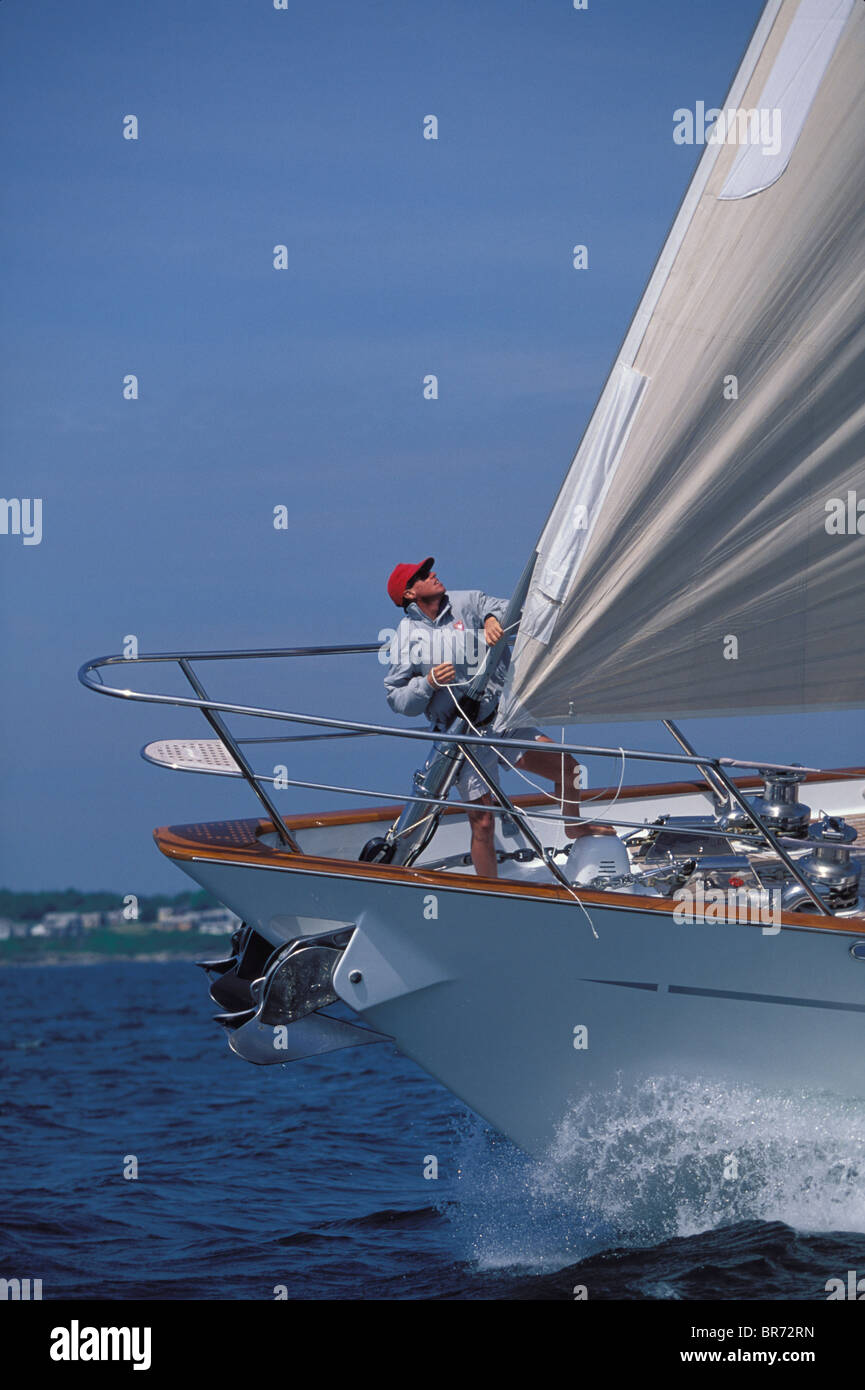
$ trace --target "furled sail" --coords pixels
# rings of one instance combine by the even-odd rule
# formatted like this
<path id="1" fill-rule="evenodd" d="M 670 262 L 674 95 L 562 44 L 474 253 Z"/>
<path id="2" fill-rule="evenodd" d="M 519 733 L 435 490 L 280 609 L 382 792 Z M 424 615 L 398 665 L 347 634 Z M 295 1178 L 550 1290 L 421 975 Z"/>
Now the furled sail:
<path id="1" fill-rule="evenodd" d="M 865 3 L 861 0 L 769 0 L 537 547 L 538 552 L 497 726 L 849 707 L 865 705 Z"/>

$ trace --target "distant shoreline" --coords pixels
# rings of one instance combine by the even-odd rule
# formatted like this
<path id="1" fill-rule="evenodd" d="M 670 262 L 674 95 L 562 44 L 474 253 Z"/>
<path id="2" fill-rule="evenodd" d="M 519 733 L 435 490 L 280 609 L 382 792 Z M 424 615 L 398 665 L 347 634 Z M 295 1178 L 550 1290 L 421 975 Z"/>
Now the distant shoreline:
<path id="1" fill-rule="evenodd" d="M 89 938 L 13 937 L 0 941 L 0 969 L 27 965 L 100 964 L 117 960 L 136 961 L 194 961 L 198 959 L 220 958 L 230 954 L 230 935 L 192 932 L 159 931 L 145 926 L 120 932 L 103 930 L 89 934 Z"/>
<path id="2" fill-rule="evenodd" d="M 168 964 L 172 963 L 193 964 L 201 957 L 201 953 L 187 954 L 172 952 L 163 952 L 126 954 L 75 952 L 61 953 L 46 951 L 37 956 L 13 960 L 0 958 L 0 970 L 63 966 L 86 966 L 110 963 L 153 963 Z"/>

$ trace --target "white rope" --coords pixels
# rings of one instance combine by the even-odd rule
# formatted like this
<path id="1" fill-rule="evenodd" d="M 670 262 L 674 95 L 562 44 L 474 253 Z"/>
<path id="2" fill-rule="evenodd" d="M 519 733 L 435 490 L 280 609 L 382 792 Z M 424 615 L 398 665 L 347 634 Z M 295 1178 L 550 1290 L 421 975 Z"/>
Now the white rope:
<path id="1" fill-rule="evenodd" d="M 566 890 L 578 905 L 586 918 L 595 941 L 600 939 L 590 914 L 571 884 L 560 884 L 559 885 L 567 888 Z M 461 716 L 469 726 L 473 733 L 480 737 L 484 737 L 460 708 L 452 691 L 451 692 L 452 698 Z M 499 752 L 498 756 L 503 758 L 506 763 L 516 771 L 518 775 L 522 776 L 520 770 L 515 767 Z M 550 799 L 556 801 L 556 797 L 552 797 L 542 788 L 536 788 Z M 551 873 L 551 876 L 559 883 L 548 862 L 547 866 Z M 529 779 L 525 778 L 523 779 L 529 782 Z M 446 688 L 450 689 L 450 685 Z"/>
<path id="2" fill-rule="evenodd" d="M 565 811 L 565 752 L 561 753 L 560 797 L 555 796 L 528 776 L 499 749 L 495 749 L 497 757 L 527 785 L 549 801 L 558 802 L 562 821 L 566 820 Z M 465 721 L 472 733 L 479 737 L 485 737 L 461 708 L 454 692 L 454 687 L 467 686 L 484 670 L 491 650 L 489 645 L 482 661 L 471 678 L 442 685 L 431 671 L 433 686 L 438 689 L 447 689 L 458 713 Z M 581 909 L 588 922 L 595 941 L 599 938 L 590 914 L 571 884 L 566 886 L 567 890 Z M 608 807 L 608 812 L 615 805 L 622 791 L 626 762 L 624 748 L 620 745 L 621 769 L 617 789 Z M 608 821 L 596 820 L 585 821 L 587 825 L 612 824 Z M 518 621 L 502 629 L 503 634 L 513 627 L 518 627 Z M 586 800 L 592 801 L 600 800 L 601 793 Z M 562 733 L 562 743 L 564 743 L 564 727 Z M 578 814 L 576 819 L 585 819 Z M 583 799 L 579 804 L 582 810 Z"/>
<path id="3" fill-rule="evenodd" d="M 564 751 L 562 755 L 561 782 L 562 794 L 560 799 L 537 783 L 512 762 L 498 747 L 496 753 L 499 759 L 526 784 L 546 799 L 558 803 L 562 820 L 566 819 L 564 809 Z M 469 681 L 457 681 L 437 688 L 447 689 L 458 712 L 468 725 L 473 733 L 480 737 L 487 737 L 474 725 L 461 708 L 453 692 L 453 687 L 457 685 L 468 685 Z M 618 785 L 608 809 L 612 809 L 621 794 L 625 772 L 626 756 L 623 747 L 618 746 L 622 761 Z M 610 825 L 614 822 L 598 818 L 585 821 L 585 825 Z M 603 793 L 599 792 L 596 796 L 581 799 L 580 806 L 586 802 L 601 800 Z M 575 819 L 585 819 L 578 815 Z"/>

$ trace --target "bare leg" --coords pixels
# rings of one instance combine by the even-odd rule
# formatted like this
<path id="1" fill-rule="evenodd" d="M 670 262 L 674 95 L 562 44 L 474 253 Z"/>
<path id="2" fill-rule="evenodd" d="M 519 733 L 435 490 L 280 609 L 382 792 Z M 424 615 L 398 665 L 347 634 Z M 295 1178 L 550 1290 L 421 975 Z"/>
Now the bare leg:
<path id="1" fill-rule="evenodd" d="M 574 839 L 587 834 L 615 834 L 614 827 L 591 823 L 583 823 L 580 819 L 580 803 L 577 791 L 577 765 L 571 755 L 555 752 L 551 750 L 526 750 L 516 762 L 516 766 L 548 779 L 554 783 L 556 797 L 563 805 L 565 815 L 571 817 L 565 824 L 565 832 L 568 838 Z M 536 741 L 552 745 L 552 740 L 540 735 Z"/>
<path id="2" fill-rule="evenodd" d="M 494 817 L 492 813 L 479 807 L 493 805 L 490 793 L 476 800 L 474 804 L 478 805 L 479 810 L 471 810 L 467 813 L 471 830 L 471 858 L 477 875 L 481 877 L 497 878 L 497 861 L 494 842 Z"/>

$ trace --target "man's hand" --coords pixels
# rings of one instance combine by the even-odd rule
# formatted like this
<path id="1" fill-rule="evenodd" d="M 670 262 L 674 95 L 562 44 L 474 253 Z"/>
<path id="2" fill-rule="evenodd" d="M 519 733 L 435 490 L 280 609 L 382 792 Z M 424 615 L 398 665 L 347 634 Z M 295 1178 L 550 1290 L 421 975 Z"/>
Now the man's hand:
<path id="1" fill-rule="evenodd" d="M 494 645 L 503 635 L 503 629 L 495 616 L 491 615 L 486 618 L 484 625 L 484 629 L 487 645 L 490 646 Z"/>
<path id="2" fill-rule="evenodd" d="M 432 668 L 427 676 L 427 681 L 431 686 L 436 687 L 449 684 L 455 680 L 456 674 L 454 665 L 449 663 L 444 663 Z"/>

